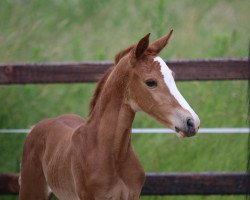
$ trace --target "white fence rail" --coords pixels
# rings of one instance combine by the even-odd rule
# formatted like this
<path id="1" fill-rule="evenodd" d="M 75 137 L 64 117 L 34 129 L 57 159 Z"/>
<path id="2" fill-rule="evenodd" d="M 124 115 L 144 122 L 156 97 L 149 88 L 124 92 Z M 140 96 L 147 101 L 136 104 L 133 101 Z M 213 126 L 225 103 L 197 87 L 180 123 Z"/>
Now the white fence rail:
<path id="1" fill-rule="evenodd" d="M 211 134 L 235 134 L 233 133 L 242 134 L 248 134 L 250 133 L 250 129 L 248 128 L 229 128 L 223 127 L 225 128 L 200 128 L 198 133 L 202 133 L 202 134 L 206 133 Z M 166 134 L 173 133 L 175 132 L 170 129 L 164 128 L 133 128 L 132 131 L 133 134 Z M 7 133 L 22 134 L 26 134 L 30 132 L 30 129 L 0 129 L 0 134 Z"/>

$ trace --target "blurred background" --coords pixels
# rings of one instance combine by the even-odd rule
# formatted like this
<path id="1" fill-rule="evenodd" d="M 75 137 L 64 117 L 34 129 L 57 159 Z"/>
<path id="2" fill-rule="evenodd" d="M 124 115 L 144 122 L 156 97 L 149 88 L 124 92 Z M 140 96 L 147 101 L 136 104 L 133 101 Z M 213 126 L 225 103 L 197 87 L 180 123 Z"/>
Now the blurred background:
<path id="1" fill-rule="evenodd" d="M 165 59 L 181 59 L 226 58 L 230 57 L 237 58 L 247 57 L 250 28 L 249 24 L 250 14 L 250 0 L 212 0 L 208 1 L 188 0 L 183 1 L 157 0 L 153 1 L 137 0 L 118 1 L 112 0 L 101 1 L 95 0 L 0 0 L 0 63 L 29 63 L 75 61 L 94 61 L 113 60 L 116 53 L 134 43 L 147 33 L 151 31 L 151 41 L 161 36 L 173 28 L 174 33 L 168 46 L 160 55 Z M 238 172 L 246 170 L 247 147 L 248 134 L 200 134 L 192 138 L 179 140 L 174 134 L 164 135 L 133 135 L 132 140 L 134 148 L 142 164 L 147 172 Z M 22 85 L 0 86 L 0 129 L 9 128 L 29 128 L 42 119 L 56 116 L 65 113 L 74 113 L 86 117 L 88 112 L 88 104 L 96 84 L 44 84 L 42 85 Z M 201 119 L 201 127 L 247 127 L 247 81 L 213 81 L 197 82 L 177 82 L 180 91 Z M 25 134 L 0 134 L 0 172 L 18 172 L 21 155 Z M 243 196 L 170 196 L 166 197 L 141 197 L 145 200 L 199 200 L 203 199 L 214 200 L 244 200 Z M 158 122 L 139 112 L 132 127 L 136 128 L 141 127 L 145 128 L 162 127 Z M 18 199 L 16 197 L 8 197 L 0 196 L 4 200 Z"/>

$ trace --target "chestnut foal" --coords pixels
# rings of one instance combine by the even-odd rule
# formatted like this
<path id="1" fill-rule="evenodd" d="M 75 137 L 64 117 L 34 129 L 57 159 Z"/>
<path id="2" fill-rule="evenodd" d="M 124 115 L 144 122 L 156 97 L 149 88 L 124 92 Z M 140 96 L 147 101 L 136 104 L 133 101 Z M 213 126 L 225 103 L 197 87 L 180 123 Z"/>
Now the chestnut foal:
<path id="1" fill-rule="evenodd" d="M 98 84 L 91 102 L 89 117 L 86 121 L 77 115 L 65 115 L 52 119 L 46 119 L 36 124 L 28 136 L 24 145 L 21 169 L 20 185 L 20 200 L 48 200 L 51 192 L 61 200 L 135 200 L 139 199 L 141 190 L 145 179 L 145 174 L 131 146 L 131 126 L 137 111 L 143 111 L 170 128 L 176 131 L 179 137 L 193 136 L 198 130 L 200 122 L 198 117 L 179 92 L 175 84 L 172 72 L 161 58 L 156 55 L 165 47 L 172 33 L 171 32 L 149 45 L 149 33 L 136 44 L 119 53 L 116 57 L 114 66 L 108 70 Z"/>

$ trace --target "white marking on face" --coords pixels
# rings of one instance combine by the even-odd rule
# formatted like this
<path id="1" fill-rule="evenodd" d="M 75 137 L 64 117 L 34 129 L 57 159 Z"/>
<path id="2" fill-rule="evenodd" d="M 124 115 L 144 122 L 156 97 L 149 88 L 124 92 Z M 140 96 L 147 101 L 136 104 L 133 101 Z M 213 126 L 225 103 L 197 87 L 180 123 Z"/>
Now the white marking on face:
<path id="1" fill-rule="evenodd" d="M 170 92 L 174 97 L 180 105 L 183 108 L 189 111 L 191 114 L 194 120 L 198 125 L 199 126 L 200 121 L 197 115 L 186 101 L 180 93 L 175 83 L 175 81 L 173 77 L 172 72 L 166 64 L 163 59 L 158 56 L 154 58 L 154 62 L 155 61 L 159 62 L 161 68 L 161 72 L 164 78 L 164 81 L 167 87 L 169 88 Z"/>

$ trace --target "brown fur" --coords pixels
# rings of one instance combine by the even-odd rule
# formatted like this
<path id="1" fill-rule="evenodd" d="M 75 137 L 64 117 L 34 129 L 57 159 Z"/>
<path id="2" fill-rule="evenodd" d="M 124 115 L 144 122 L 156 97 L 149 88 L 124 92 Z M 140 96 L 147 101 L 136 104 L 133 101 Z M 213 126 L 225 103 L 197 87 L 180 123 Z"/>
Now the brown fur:
<path id="1" fill-rule="evenodd" d="M 103 86 L 105 83 L 111 72 L 116 65 L 117 65 L 121 58 L 122 58 L 130 52 L 135 46 L 136 45 L 131 45 L 131 46 L 125 49 L 118 53 L 115 57 L 115 65 L 106 71 L 102 77 L 97 84 L 97 86 L 95 90 L 92 98 L 90 103 L 89 110 L 90 110 L 89 115 L 90 116 L 92 112 L 94 107 L 96 104 L 97 100 L 99 97 L 99 95 L 102 90 Z"/>
<path id="2" fill-rule="evenodd" d="M 171 121 L 172 113 L 178 109 L 187 115 L 187 111 L 183 110 L 169 92 L 168 88 L 163 84 L 163 78 L 159 70 L 159 64 L 153 61 L 153 54 L 146 52 L 150 48 L 148 35 L 141 40 L 138 45 L 134 45 L 117 54 L 115 61 L 115 66 L 108 70 L 98 84 L 90 104 L 90 110 L 89 117 L 86 121 L 79 116 L 75 115 L 63 115 L 56 118 L 43 120 L 36 125 L 26 139 L 23 150 L 21 174 L 20 200 L 44 200 L 49 199 L 50 188 L 55 195 L 61 200 L 103 200 L 107 199 L 120 200 L 138 200 L 145 178 L 144 171 L 131 146 L 131 129 L 136 111 L 142 110 L 149 114 L 166 125 L 172 126 Z M 151 77 L 158 80 L 158 89 L 150 89 L 145 85 L 144 80 Z M 156 44 L 152 44 L 155 51 L 159 52 L 165 45 L 167 39 L 162 39 L 162 43 L 158 40 Z"/>
<path id="3" fill-rule="evenodd" d="M 89 109 L 90 110 L 88 115 L 89 117 L 92 113 L 98 99 L 101 91 L 102 91 L 104 85 L 112 70 L 112 68 L 111 68 L 107 70 L 97 84 L 97 86 L 92 97 L 90 102 Z"/>
<path id="4" fill-rule="evenodd" d="M 130 52 L 136 45 L 131 45 L 131 46 L 125 49 L 118 53 L 115 57 L 115 64 L 116 66 L 121 59 L 122 58 Z"/>

